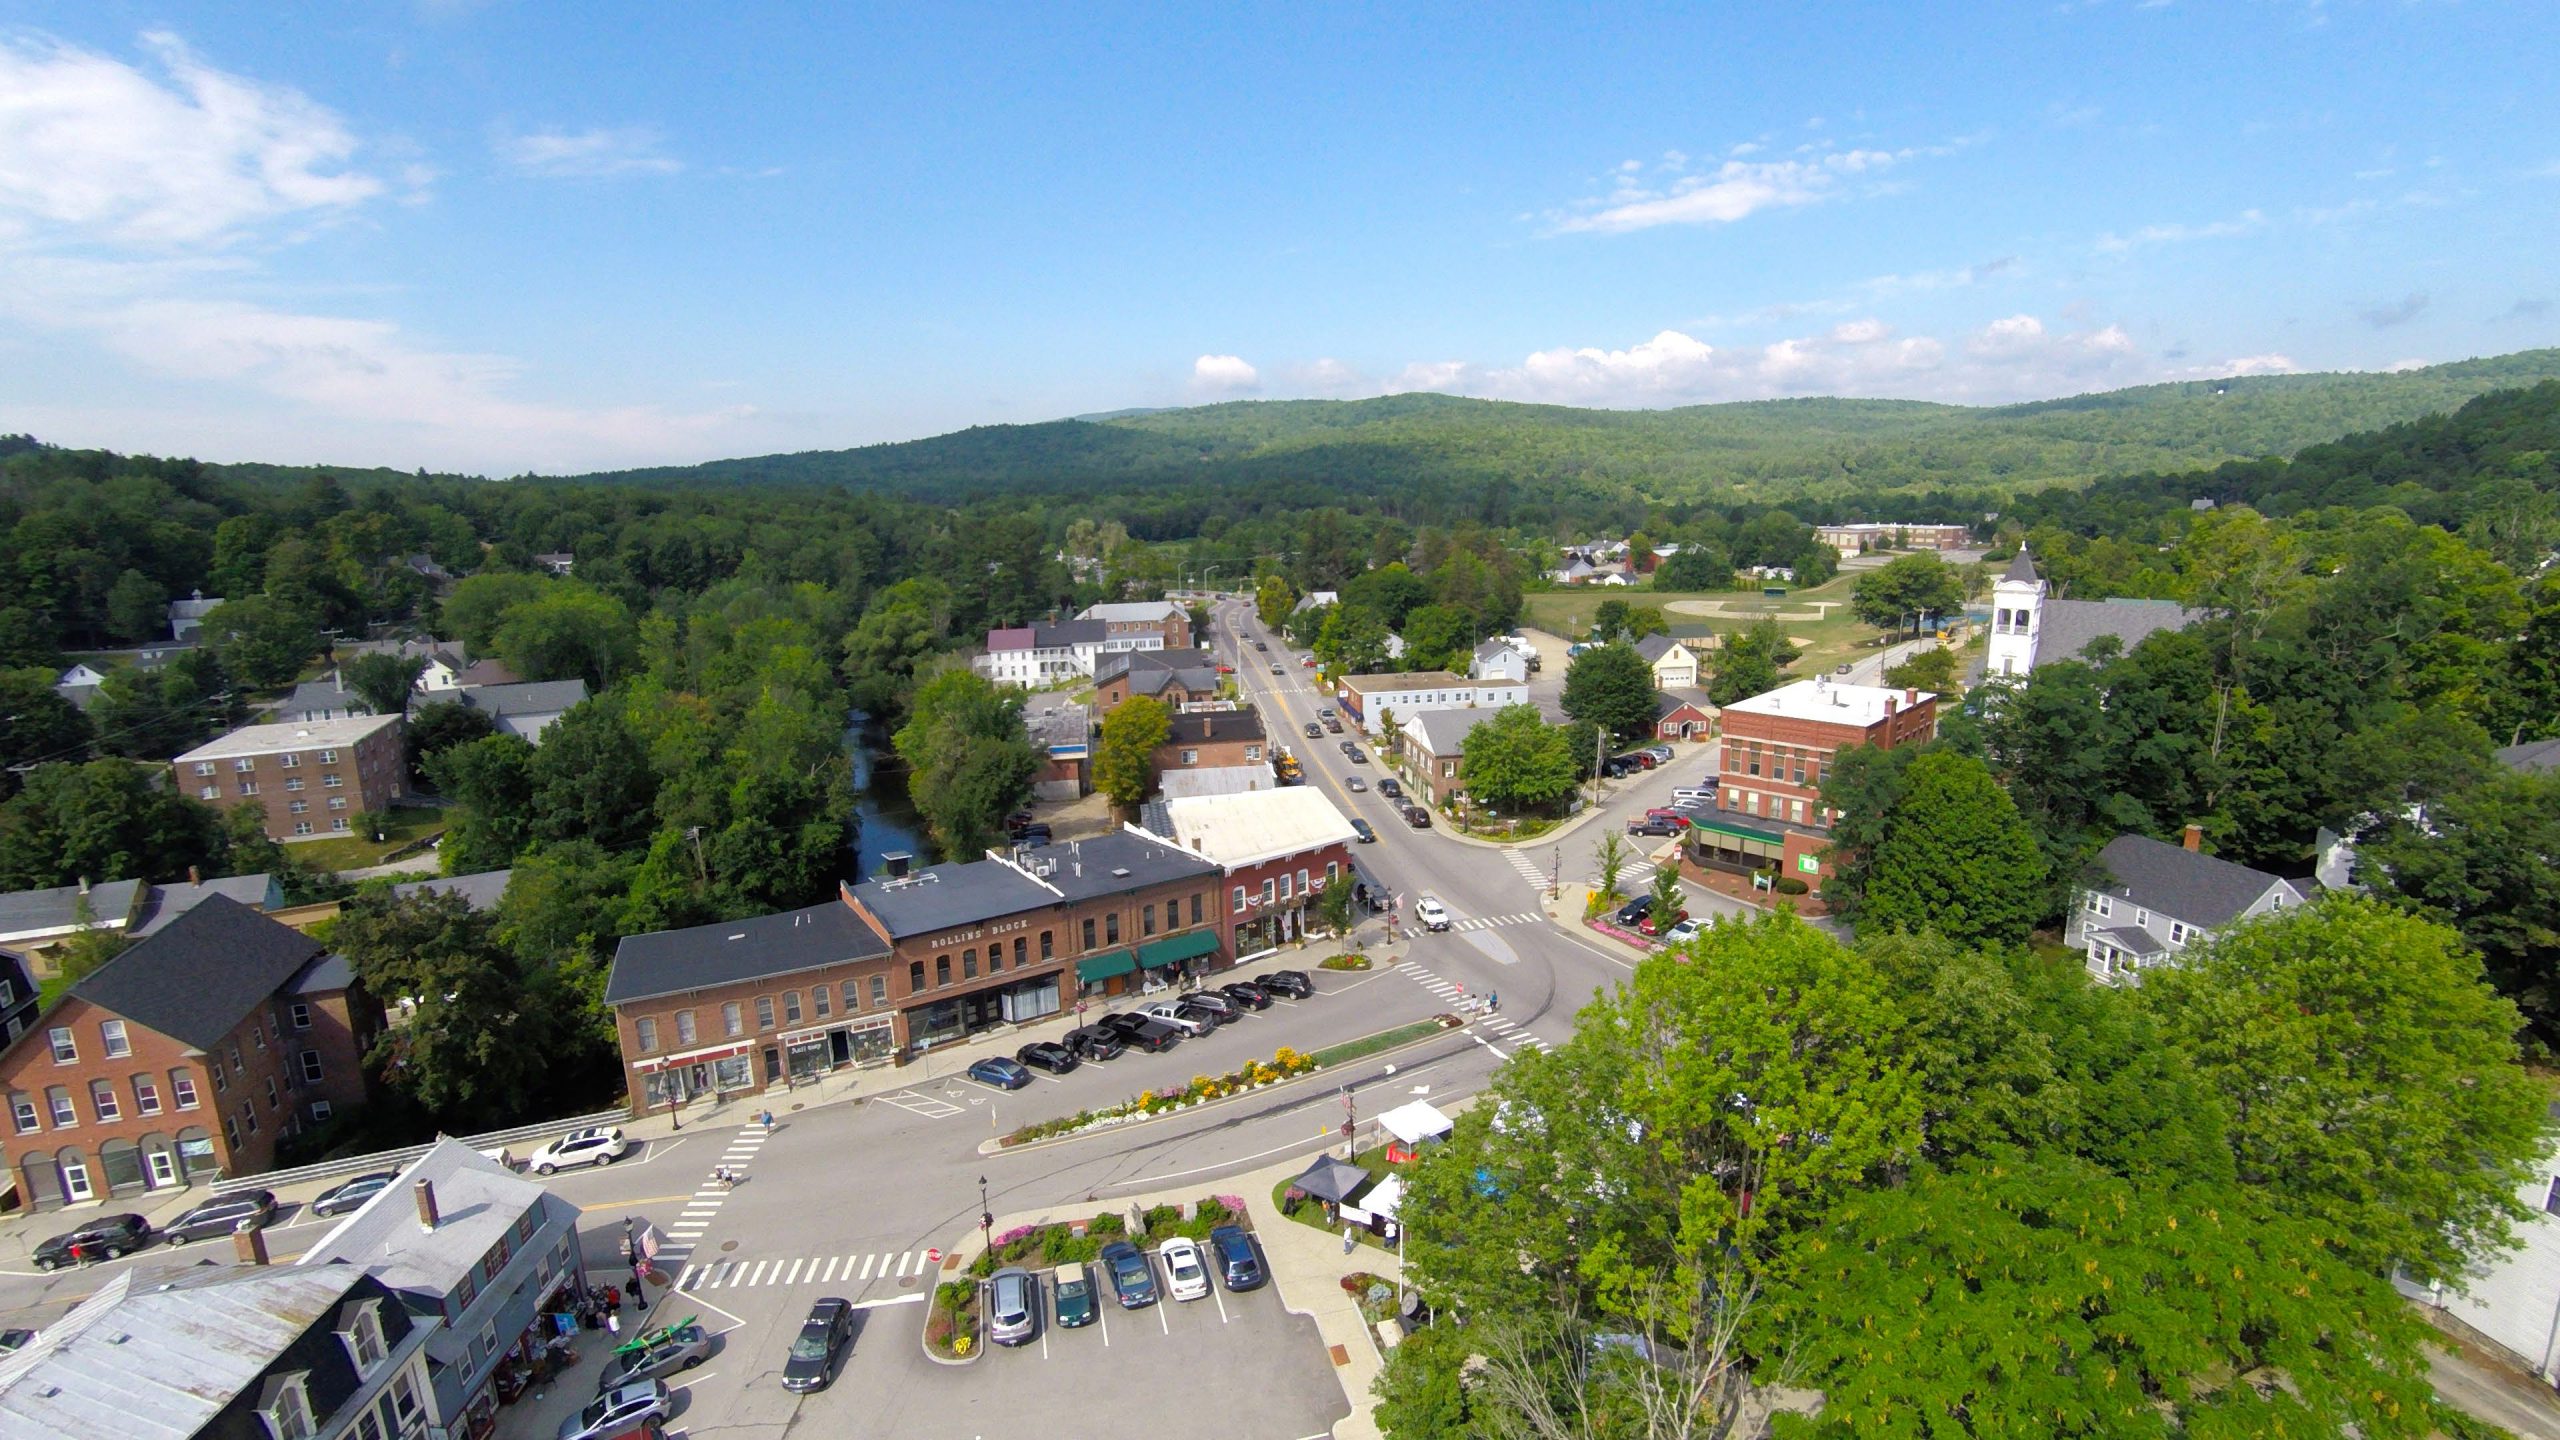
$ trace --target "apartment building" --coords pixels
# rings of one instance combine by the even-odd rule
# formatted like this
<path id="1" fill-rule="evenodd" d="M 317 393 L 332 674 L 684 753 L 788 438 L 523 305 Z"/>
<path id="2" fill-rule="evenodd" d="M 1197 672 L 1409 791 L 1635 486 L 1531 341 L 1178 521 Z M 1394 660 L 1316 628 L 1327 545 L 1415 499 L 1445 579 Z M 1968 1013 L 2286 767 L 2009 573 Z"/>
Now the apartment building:
<path id="1" fill-rule="evenodd" d="M 1371 737 L 1385 736 L 1389 727 L 1424 711 L 1477 708 L 1490 710 L 1530 701 L 1525 682 L 1505 680 L 1470 680 L 1445 671 L 1388 673 L 1344 677 L 1338 685 L 1343 710 Z"/>
<path id="2" fill-rule="evenodd" d="M 268 836 L 285 842 L 350 833 L 354 815 L 385 809 L 407 793 L 401 716 L 361 716 L 329 720 L 249 725 L 174 758 L 170 766 L 180 791 L 227 810 L 246 803 L 261 811 Z"/>
<path id="3" fill-rule="evenodd" d="M 1820 676 L 1727 705 L 1722 712 L 1723 743 L 1717 807 L 1701 815 L 1686 837 L 1690 859 L 1703 866 L 1746 872 L 1775 868 L 1818 891 L 1827 870 L 1828 827 L 1834 817 L 1821 803 L 1821 785 L 1838 751 L 1867 744 L 1881 748 L 1926 743 L 1934 737 L 1937 695 L 1924 691 L 1837 683 Z"/>

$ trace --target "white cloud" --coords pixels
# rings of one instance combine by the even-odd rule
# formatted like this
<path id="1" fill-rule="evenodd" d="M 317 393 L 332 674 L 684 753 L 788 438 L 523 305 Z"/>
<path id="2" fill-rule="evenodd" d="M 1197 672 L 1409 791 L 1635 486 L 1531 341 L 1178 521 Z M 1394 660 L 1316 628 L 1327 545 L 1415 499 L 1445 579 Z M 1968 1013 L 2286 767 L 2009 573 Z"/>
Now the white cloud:
<path id="1" fill-rule="evenodd" d="M 1624 233 L 1669 225 L 1729 224 L 1766 209 L 1802 207 L 1835 198 L 1860 179 L 1876 176 L 1921 154 L 1949 154 L 1954 147 L 1897 150 L 1856 149 L 1817 154 L 1798 160 L 1754 161 L 1737 158 L 1757 147 L 1735 146 L 1734 157 L 1705 170 L 1665 164 L 1654 184 L 1643 183 L 1642 167 L 1630 160 L 1610 173 L 1608 194 L 1547 216 L 1551 233 Z"/>
<path id="2" fill-rule="evenodd" d="M 639 174 L 671 174 L 683 169 L 682 162 L 663 153 L 661 135 L 649 126 L 614 128 L 599 127 L 576 131 L 555 130 L 492 136 L 492 148 L 500 160 L 522 174 L 546 178 L 600 178 Z"/>
<path id="3" fill-rule="evenodd" d="M 2128 235 L 2105 233 L 2095 243 L 2095 248 L 2104 253 L 2122 253 L 2149 246 L 2246 235 L 2265 227 L 2266 219 L 2261 210 L 2249 209 L 2232 219 L 2193 225 L 2174 223 L 2149 225 Z"/>
<path id="4" fill-rule="evenodd" d="M 2425 292 L 2413 292 L 2400 300 L 2359 310 L 2359 314 L 2368 324 L 2377 329 L 2393 328 L 2413 321 L 2431 306 L 2431 296 Z"/>
<path id="5" fill-rule="evenodd" d="M 2232 358 L 2217 366 L 2207 367 L 2215 375 L 2244 376 L 2296 373 L 2300 368 L 2293 359 L 2279 352 Z"/>
<path id="6" fill-rule="evenodd" d="M 285 216 L 342 213 L 384 192 L 383 181 L 348 167 L 358 144 L 336 114 L 290 88 L 262 85 L 202 63 L 175 35 L 152 31 L 141 38 L 165 81 L 114 58 L 42 38 L 0 39 L 0 215 L 13 215 L 27 227 L 20 234 L 76 234 L 153 248 L 223 241 L 244 227 Z"/>
<path id="7" fill-rule="evenodd" d="M 1260 376 L 1256 367 L 1235 355 L 1203 354 L 1194 360 L 1190 385 L 1197 394 L 1237 394 L 1250 392 L 1260 387 Z"/>

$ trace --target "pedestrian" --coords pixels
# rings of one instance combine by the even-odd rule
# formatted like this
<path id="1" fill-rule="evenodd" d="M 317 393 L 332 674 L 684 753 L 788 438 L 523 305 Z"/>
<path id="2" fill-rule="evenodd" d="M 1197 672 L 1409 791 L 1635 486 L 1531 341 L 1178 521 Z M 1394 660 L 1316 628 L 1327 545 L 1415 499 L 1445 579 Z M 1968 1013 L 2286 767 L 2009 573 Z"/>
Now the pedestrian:
<path id="1" fill-rule="evenodd" d="M 69 1255 L 75 1266 L 85 1266 L 91 1262 L 87 1247 L 84 1243 L 76 1241 L 69 1248 Z"/>
<path id="2" fill-rule="evenodd" d="M 760 1122 L 763 1127 L 769 1130 L 773 1127 L 773 1116 L 771 1110 L 767 1109 L 760 1114 Z"/>
<path id="3" fill-rule="evenodd" d="M 1498 991 L 1491 991 L 1489 995 L 1487 1004 L 1488 1012 L 1499 1013 L 1499 996 Z"/>
<path id="4" fill-rule="evenodd" d="M 1352 1226 L 1346 1224 L 1343 1234 L 1343 1251 L 1345 1255 L 1351 1254 L 1356 1247 L 1356 1229 Z"/>

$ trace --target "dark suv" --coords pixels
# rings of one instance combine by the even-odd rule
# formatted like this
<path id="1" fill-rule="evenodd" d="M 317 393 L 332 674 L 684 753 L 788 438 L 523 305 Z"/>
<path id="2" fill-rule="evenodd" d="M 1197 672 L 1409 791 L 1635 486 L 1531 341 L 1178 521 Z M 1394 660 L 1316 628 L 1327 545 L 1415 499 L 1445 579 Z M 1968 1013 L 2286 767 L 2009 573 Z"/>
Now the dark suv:
<path id="1" fill-rule="evenodd" d="M 1234 1225 L 1221 1225 L 1211 1229 L 1208 1248 L 1227 1287 L 1232 1293 L 1260 1288 L 1266 1277 L 1251 1239 L 1243 1229 Z"/>
<path id="2" fill-rule="evenodd" d="M 87 1259 L 114 1259 L 147 1247 L 151 1233 L 147 1221 L 140 1215 L 128 1213 L 96 1218 L 81 1228 L 52 1237 L 37 1245 L 32 1259 L 39 1270 L 49 1272 L 74 1263 L 73 1246 L 78 1245 Z"/>
<path id="3" fill-rule="evenodd" d="M 1098 1025 L 1077 1028 L 1064 1037 L 1064 1044 L 1082 1060 L 1107 1061 L 1125 1052 L 1125 1044 L 1114 1034 Z"/>
<path id="4" fill-rule="evenodd" d="M 170 1245 L 180 1245 L 196 1239 L 229 1234 L 243 1228 L 261 1229 L 273 1216 L 277 1201 L 271 1191 L 259 1190 L 214 1198 L 194 1207 L 170 1222 L 161 1233 Z"/>

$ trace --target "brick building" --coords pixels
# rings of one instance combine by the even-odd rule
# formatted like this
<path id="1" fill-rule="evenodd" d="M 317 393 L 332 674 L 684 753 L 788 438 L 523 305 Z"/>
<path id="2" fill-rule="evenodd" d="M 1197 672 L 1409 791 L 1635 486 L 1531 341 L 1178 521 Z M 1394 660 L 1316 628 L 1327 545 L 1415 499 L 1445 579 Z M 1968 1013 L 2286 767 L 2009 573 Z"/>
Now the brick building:
<path id="1" fill-rule="evenodd" d="M 1424 711 L 1475 708 L 1490 710 L 1530 702 L 1526 683 L 1503 680 L 1469 680 L 1447 672 L 1405 672 L 1349 676 L 1339 682 L 1340 699 L 1348 716 L 1373 738 L 1385 737 L 1390 727 Z"/>
<path id="2" fill-rule="evenodd" d="M 1686 837 L 1690 859 L 1703 866 L 1747 872 L 1775 867 L 1818 891 L 1825 873 L 1831 813 L 1821 804 L 1820 787 L 1836 753 L 1848 747 L 1924 744 L 1935 737 L 1935 694 L 1916 690 L 1834 683 L 1822 676 L 1736 702 L 1722 710 L 1723 751 L 1717 808 L 1701 815 Z"/>
<path id="3" fill-rule="evenodd" d="M 1194 649 L 1171 649 L 1162 651 L 1127 651 L 1103 655 L 1098 662 L 1094 707 L 1105 714 L 1133 694 L 1151 696 L 1172 708 L 1217 698 L 1221 689 L 1216 659 L 1206 651 Z"/>
<path id="4" fill-rule="evenodd" d="M 1183 713 L 1172 716 L 1167 738 L 1154 752 L 1154 766 L 1159 775 L 1175 771 L 1261 765 L 1268 766 L 1270 753 L 1262 719 L 1256 710 L 1245 709 Z"/>
<path id="5" fill-rule="evenodd" d="M 1137 642 L 1143 637 L 1151 637 L 1155 645 L 1167 650 L 1186 649 L 1196 644 L 1187 607 L 1170 601 L 1151 601 L 1095 604 L 1079 612 L 1076 619 L 1103 621 L 1107 641 Z"/>
<path id="6" fill-rule="evenodd" d="M 899 1061 L 992 1026 L 1054 1015 L 1084 996 L 1116 994 L 1136 984 L 1136 972 L 1210 963 L 1233 954 L 1219 866 L 1144 831 L 1128 831 L 912 870 L 894 856 L 881 878 L 841 887 L 837 899 L 775 916 L 624 938 L 607 985 L 636 1114 L 708 1093 L 755 1093 L 809 1079 L 843 1065 Z"/>
<path id="7" fill-rule="evenodd" d="M 249 803 L 262 811 L 268 836 L 285 841 L 347 833 L 356 814 L 385 809 L 405 794 L 406 769 L 400 716 L 362 716 L 320 721 L 251 725 L 177 756 L 170 765 L 180 792 L 226 809 Z"/>
<path id="8" fill-rule="evenodd" d="M 0 1085 L 10 1109 L 7 1157 L 23 1199 L 39 1209 L 160 1190 L 271 1169 L 278 1139 L 366 1098 L 362 1056 L 381 1027 L 381 1014 L 342 960 L 308 937 L 217 894 L 80 980 L 0 1057 Z"/>
<path id="9" fill-rule="evenodd" d="M 1868 550 L 1946 550 L 1963 548 L 1972 543 L 1971 528 L 1966 524 L 1857 522 L 1816 526 L 1816 538 L 1845 556 Z"/>
<path id="10" fill-rule="evenodd" d="M 1423 802 L 1436 808 L 1448 805 L 1465 787 L 1463 768 L 1463 746 L 1466 735 L 1496 713 L 1478 710 L 1438 710 L 1421 712 L 1401 721 L 1403 769 Z"/>
<path id="11" fill-rule="evenodd" d="M 1238 958 L 1266 952 L 1307 932 L 1307 909 L 1323 886 L 1348 879 L 1356 836 L 1347 819 L 1321 792 L 1309 786 L 1172 800 L 1149 807 L 1151 827 L 1186 850 L 1217 864 L 1224 871 L 1228 917 Z"/>

